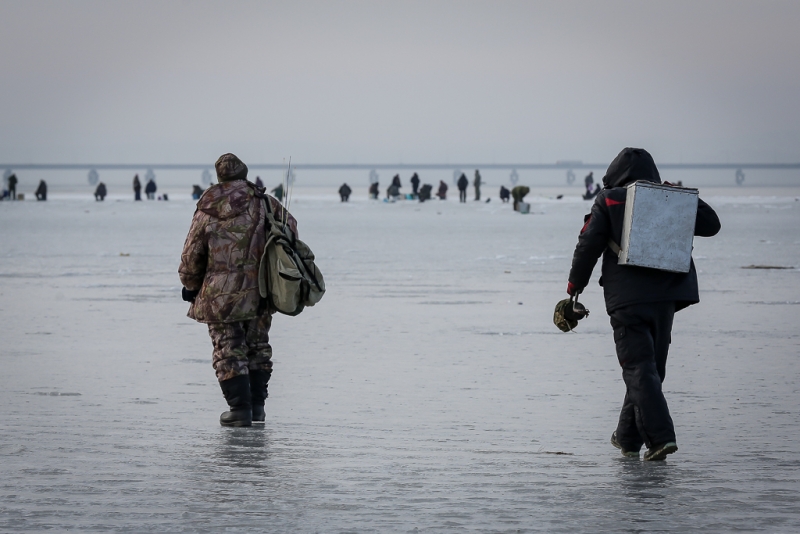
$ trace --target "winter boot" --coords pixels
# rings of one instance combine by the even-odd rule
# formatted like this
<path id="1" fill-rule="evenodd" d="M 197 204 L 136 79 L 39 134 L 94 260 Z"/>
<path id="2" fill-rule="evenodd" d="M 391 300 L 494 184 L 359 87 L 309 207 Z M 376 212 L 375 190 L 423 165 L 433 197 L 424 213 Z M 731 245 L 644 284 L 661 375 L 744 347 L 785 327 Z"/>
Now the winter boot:
<path id="1" fill-rule="evenodd" d="M 230 408 L 230 410 L 221 414 L 219 423 L 223 426 L 243 427 L 252 425 L 252 413 L 250 397 L 250 378 L 246 375 L 239 375 L 233 378 L 220 382 L 221 389 Z"/>
<path id="2" fill-rule="evenodd" d="M 271 371 L 257 370 L 251 370 L 249 375 L 250 379 L 250 387 L 252 410 L 252 417 L 253 423 L 265 423 L 265 410 L 264 408 L 265 400 L 268 396 L 268 389 L 267 385 L 271 375 Z"/>
<path id="3" fill-rule="evenodd" d="M 617 439 L 617 434 L 615 430 L 612 434 L 610 442 L 615 447 L 620 450 L 622 455 L 626 457 L 635 458 L 639 458 L 639 451 L 635 451 L 629 450 L 624 449 Z"/>
<path id="4" fill-rule="evenodd" d="M 678 450 L 677 444 L 674 442 L 668 442 L 658 446 L 652 446 L 644 455 L 644 461 L 660 461 L 665 460 L 667 455 L 674 453 Z"/>

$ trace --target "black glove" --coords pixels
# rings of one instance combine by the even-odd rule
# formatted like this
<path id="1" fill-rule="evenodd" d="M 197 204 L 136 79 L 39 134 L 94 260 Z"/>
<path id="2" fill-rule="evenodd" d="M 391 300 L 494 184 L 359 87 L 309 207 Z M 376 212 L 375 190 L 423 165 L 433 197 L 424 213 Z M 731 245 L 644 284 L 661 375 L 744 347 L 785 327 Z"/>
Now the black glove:
<path id="1" fill-rule="evenodd" d="M 182 299 L 187 302 L 193 302 L 199 293 L 201 291 L 197 290 L 189 290 L 185 287 L 183 287 L 182 290 Z"/>

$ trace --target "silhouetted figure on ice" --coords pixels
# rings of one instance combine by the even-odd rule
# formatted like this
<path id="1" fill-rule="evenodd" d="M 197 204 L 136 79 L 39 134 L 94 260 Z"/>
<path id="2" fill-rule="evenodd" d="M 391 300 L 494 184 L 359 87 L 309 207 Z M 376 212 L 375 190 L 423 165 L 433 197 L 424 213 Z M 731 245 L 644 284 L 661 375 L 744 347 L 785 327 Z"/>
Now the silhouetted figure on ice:
<path id="1" fill-rule="evenodd" d="M 438 196 L 440 200 L 446 200 L 446 196 L 448 188 L 447 184 L 444 181 L 440 180 L 440 182 L 438 190 L 436 195 Z"/>
<path id="2" fill-rule="evenodd" d="M 475 201 L 480 201 L 480 188 L 482 181 L 480 173 L 478 169 L 476 169 L 473 183 L 475 191 Z"/>
<path id="3" fill-rule="evenodd" d="M 586 194 L 588 194 L 592 193 L 593 189 L 594 181 L 593 176 L 593 172 L 590 172 L 585 178 L 585 184 Z"/>
<path id="4" fill-rule="evenodd" d="M 499 193 L 499 198 L 500 198 L 502 202 L 506 203 L 509 201 L 510 197 L 510 190 L 504 186 L 501 186 Z"/>
<path id="5" fill-rule="evenodd" d="M 204 191 L 203 188 L 198 185 L 194 184 L 196 185 L 193 185 L 192 194 L 192 199 L 197 200 L 199 200 L 202 195 Z"/>
<path id="6" fill-rule="evenodd" d="M 457 187 L 459 191 L 459 202 L 463 203 L 466 202 L 467 193 L 467 189 L 469 182 L 464 173 L 462 173 L 457 182 Z"/>
<path id="7" fill-rule="evenodd" d="M 271 190 L 271 192 L 276 199 L 280 202 L 284 201 L 283 200 L 284 194 L 284 187 L 282 183 L 277 186 Z"/>
<path id="8" fill-rule="evenodd" d="M 393 182 L 387 189 L 387 194 L 386 199 L 393 202 L 400 198 L 400 194 L 399 187 Z"/>
<path id="9" fill-rule="evenodd" d="M 156 183 L 153 179 L 149 179 L 145 187 L 145 191 L 146 197 L 150 200 L 154 200 L 157 189 Z"/>
<path id="10" fill-rule="evenodd" d="M 47 201 L 47 185 L 44 180 L 40 180 L 39 184 L 35 192 L 35 194 L 37 201 Z"/>
<path id="11" fill-rule="evenodd" d="M 511 190 L 511 194 L 514 201 L 513 204 L 513 208 L 516 212 L 519 210 L 519 203 L 523 201 L 524 197 L 530 192 L 530 188 L 526 186 L 518 185 Z"/>
<path id="12" fill-rule="evenodd" d="M 133 188 L 135 195 L 135 201 L 141 201 L 141 190 L 142 188 L 141 183 L 139 179 L 138 174 L 136 174 L 133 179 Z"/>
<path id="13" fill-rule="evenodd" d="M 626 391 L 616 431 L 611 435 L 611 443 L 626 456 L 638 458 L 642 445 L 647 445 L 644 460 L 661 460 L 677 450 L 675 430 L 662 389 L 675 312 L 699 302 L 697 274 L 692 261 L 688 273 L 679 273 L 618 263 L 618 254 L 612 251 L 622 243 L 628 184 L 639 180 L 661 184 L 660 175 L 650 154 L 645 149 L 625 148 L 611 163 L 603 180 L 604 188 L 596 198 L 590 212 L 585 218 L 574 253 L 566 292 L 571 296 L 578 296 L 587 285 L 598 258 L 603 257 L 601 282 Z M 717 234 L 721 226 L 718 216 L 710 206 L 698 198 L 694 235 L 709 237 Z M 664 228 L 665 237 L 671 228 Z"/>
<path id="14" fill-rule="evenodd" d="M 8 178 L 8 190 L 9 196 L 12 201 L 17 199 L 16 191 L 16 187 L 18 183 L 18 180 L 15 174 L 11 174 Z"/>
<path id="15" fill-rule="evenodd" d="M 424 184 L 419 191 L 418 196 L 419 202 L 423 202 L 431 199 L 432 190 L 432 186 L 429 184 Z"/>
<path id="16" fill-rule="evenodd" d="M 255 181 L 254 184 L 258 187 L 263 189 L 264 187 L 263 181 L 261 180 L 259 176 L 257 176 Z"/>
<path id="17" fill-rule="evenodd" d="M 341 199 L 341 202 L 347 202 L 349 201 L 349 197 L 352 191 L 352 189 L 347 185 L 349 184 L 344 183 L 339 189 L 338 191 Z"/>
<path id="18" fill-rule="evenodd" d="M 412 187 L 412 194 L 415 198 L 417 196 L 419 192 L 418 190 L 420 182 L 420 180 L 417 173 L 415 172 L 412 176 L 410 180 Z"/>
<path id="19" fill-rule="evenodd" d="M 369 198 L 374 200 L 378 200 L 379 190 L 379 183 L 376 181 L 371 184 L 369 188 Z"/>
<path id="20" fill-rule="evenodd" d="M 107 194 L 107 190 L 106 185 L 101 181 L 97 186 L 95 190 L 94 194 L 96 201 L 103 201 Z"/>

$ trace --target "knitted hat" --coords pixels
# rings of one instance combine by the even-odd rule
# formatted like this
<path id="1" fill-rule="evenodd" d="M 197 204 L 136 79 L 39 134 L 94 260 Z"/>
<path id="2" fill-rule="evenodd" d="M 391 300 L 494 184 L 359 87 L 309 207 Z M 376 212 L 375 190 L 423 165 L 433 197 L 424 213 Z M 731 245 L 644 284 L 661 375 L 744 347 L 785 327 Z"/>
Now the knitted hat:
<path id="1" fill-rule="evenodd" d="M 242 179 L 246 179 L 248 171 L 247 167 L 238 157 L 231 153 L 227 153 L 219 157 L 215 164 L 216 173 L 219 183 Z"/>

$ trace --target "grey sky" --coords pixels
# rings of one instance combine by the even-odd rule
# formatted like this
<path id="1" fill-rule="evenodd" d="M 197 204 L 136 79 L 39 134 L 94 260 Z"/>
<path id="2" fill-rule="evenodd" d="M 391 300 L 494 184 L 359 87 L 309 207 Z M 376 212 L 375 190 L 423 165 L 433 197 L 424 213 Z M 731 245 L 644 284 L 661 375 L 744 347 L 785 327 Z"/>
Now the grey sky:
<path id="1" fill-rule="evenodd" d="M 296 162 L 549 162 L 564 158 L 607 163 L 625 145 L 645 146 L 660 161 L 799 161 L 800 153 L 800 2 L 739 2 L 728 0 L 700 2 L 210 2 L 0 2 L 0 162 L 206 162 L 229 150 L 252 162 L 279 162 L 290 154 Z"/>

